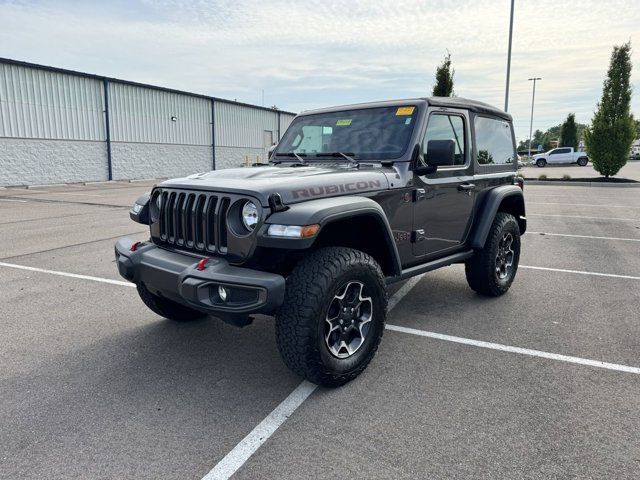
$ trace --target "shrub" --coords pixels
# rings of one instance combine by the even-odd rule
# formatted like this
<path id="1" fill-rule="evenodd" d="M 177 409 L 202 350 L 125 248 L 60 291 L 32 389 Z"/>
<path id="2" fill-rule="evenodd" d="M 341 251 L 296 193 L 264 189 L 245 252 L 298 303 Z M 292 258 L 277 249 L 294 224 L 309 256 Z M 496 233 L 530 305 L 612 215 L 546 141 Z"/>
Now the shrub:
<path id="1" fill-rule="evenodd" d="M 571 176 L 567 174 L 564 174 L 562 178 L 562 180 L 567 181 L 571 180 Z"/>
<path id="2" fill-rule="evenodd" d="M 538 180 L 539 180 L 543 181 L 548 179 L 546 178 L 548 178 L 546 174 L 541 174 L 540 176 L 539 174 Z"/>

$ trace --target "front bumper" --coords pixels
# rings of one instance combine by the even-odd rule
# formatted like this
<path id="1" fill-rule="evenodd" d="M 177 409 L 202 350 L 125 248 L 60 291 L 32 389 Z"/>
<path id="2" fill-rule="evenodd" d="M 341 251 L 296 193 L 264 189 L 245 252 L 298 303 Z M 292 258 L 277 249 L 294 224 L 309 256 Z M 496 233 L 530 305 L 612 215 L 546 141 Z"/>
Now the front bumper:
<path id="1" fill-rule="evenodd" d="M 134 252 L 130 250 L 134 242 L 127 237 L 117 241 L 115 248 L 115 255 L 119 273 L 127 280 L 137 284 L 142 283 L 149 291 L 190 307 L 225 319 L 232 317 L 244 317 L 253 313 L 272 313 L 283 303 L 285 290 L 285 278 L 279 275 L 230 265 L 225 259 L 214 257 L 209 258 L 203 271 L 196 268 L 202 258 L 163 249 L 150 242 L 141 243 Z M 222 285 L 228 292 L 226 300 L 222 300 L 218 294 L 218 289 Z"/>

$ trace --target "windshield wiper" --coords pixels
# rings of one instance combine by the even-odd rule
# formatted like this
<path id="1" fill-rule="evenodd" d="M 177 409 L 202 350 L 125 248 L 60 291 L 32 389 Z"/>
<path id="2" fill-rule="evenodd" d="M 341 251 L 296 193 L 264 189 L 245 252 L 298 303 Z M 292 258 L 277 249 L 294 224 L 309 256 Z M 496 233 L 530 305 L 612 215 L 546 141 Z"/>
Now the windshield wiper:
<path id="1" fill-rule="evenodd" d="M 303 158 L 301 157 L 305 157 L 308 156 L 304 153 L 299 154 L 295 152 L 290 152 L 288 153 L 276 153 L 275 156 L 278 157 L 285 157 L 296 158 L 300 164 L 305 165 L 307 164 L 307 161 Z"/>
<path id="2" fill-rule="evenodd" d="M 351 163 L 357 164 L 358 162 L 352 157 L 356 154 L 352 153 L 334 152 L 322 152 L 320 153 L 316 153 L 316 157 L 333 157 L 335 158 L 342 157 Z"/>

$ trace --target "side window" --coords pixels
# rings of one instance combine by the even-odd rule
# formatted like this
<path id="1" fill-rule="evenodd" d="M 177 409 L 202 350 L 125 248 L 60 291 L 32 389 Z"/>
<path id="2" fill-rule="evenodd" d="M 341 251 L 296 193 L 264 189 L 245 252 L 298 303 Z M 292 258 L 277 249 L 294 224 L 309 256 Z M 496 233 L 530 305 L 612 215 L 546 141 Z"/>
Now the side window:
<path id="1" fill-rule="evenodd" d="M 553 149 L 555 150 L 550 151 L 549 155 L 553 155 L 561 153 L 561 151 L 557 149 Z"/>
<path id="2" fill-rule="evenodd" d="M 494 165 L 513 164 L 515 149 L 510 125 L 507 121 L 486 117 L 476 116 L 474 122 L 476 138 L 477 156 L 478 163 L 482 165 Z"/>
<path id="3" fill-rule="evenodd" d="M 424 157 L 426 157 L 429 140 L 453 140 L 455 144 L 455 156 L 454 165 L 465 165 L 465 137 L 464 118 L 458 115 L 454 115 L 435 113 L 429 117 L 427 128 L 423 142 Z"/>

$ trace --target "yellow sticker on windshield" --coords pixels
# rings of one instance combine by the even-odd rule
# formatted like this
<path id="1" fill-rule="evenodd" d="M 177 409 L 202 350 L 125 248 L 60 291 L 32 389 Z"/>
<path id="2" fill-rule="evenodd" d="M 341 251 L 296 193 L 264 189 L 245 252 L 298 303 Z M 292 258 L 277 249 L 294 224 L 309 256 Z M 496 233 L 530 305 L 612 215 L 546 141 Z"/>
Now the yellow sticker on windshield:
<path id="1" fill-rule="evenodd" d="M 399 107 L 396 112 L 396 116 L 401 116 L 412 115 L 416 107 L 412 106 L 406 106 L 404 107 Z"/>
<path id="2" fill-rule="evenodd" d="M 352 121 L 352 119 L 341 119 L 336 122 L 336 126 L 350 126 Z"/>

